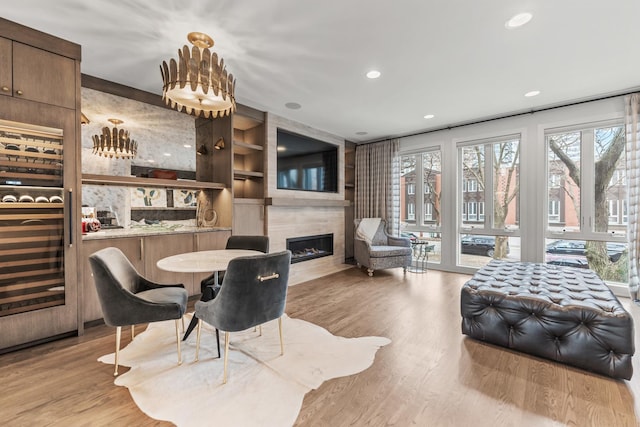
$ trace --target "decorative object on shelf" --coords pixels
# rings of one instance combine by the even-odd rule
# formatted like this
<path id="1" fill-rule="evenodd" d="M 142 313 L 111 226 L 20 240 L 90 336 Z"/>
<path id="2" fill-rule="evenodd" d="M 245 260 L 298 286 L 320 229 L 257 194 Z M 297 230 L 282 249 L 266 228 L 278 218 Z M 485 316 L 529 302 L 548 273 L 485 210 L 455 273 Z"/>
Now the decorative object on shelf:
<path id="1" fill-rule="evenodd" d="M 152 178 L 177 180 L 177 172 L 172 170 L 155 169 L 150 171 L 150 177 Z"/>
<path id="2" fill-rule="evenodd" d="M 218 150 L 224 149 L 225 147 L 225 143 L 223 137 L 220 137 L 216 142 L 214 145 L 214 148 Z"/>
<path id="3" fill-rule="evenodd" d="M 197 198 L 196 221 L 197 227 L 211 228 L 216 226 L 218 218 L 217 213 L 211 206 L 210 202 L 202 192 L 200 197 Z"/>
<path id="4" fill-rule="evenodd" d="M 198 149 L 197 149 L 196 153 L 199 155 L 207 155 L 208 153 L 208 151 L 205 145 L 203 144 L 202 143 Z"/>
<path id="5" fill-rule="evenodd" d="M 135 157 L 137 153 L 137 143 L 129 137 L 129 131 L 121 128 L 119 129 L 116 127 L 124 122 L 120 119 L 108 119 L 114 126 L 113 130 L 106 126 L 102 128 L 102 135 L 93 135 L 93 153 L 102 156 L 111 158 L 115 157 L 117 158 L 130 159 Z"/>
<path id="6" fill-rule="evenodd" d="M 87 116 L 83 113 L 81 111 L 81 124 L 83 125 L 91 123 Z"/>
<path id="7" fill-rule="evenodd" d="M 136 188 L 131 188 L 131 207 L 158 207 L 167 208 L 167 198 L 165 189 L 151 188 L 138 187 Z"/>
<path id="8" fill-rule="evenodd" d="M 185 110 L 188 115 L 194 112 L 197 117 L 202 114 L 206 117 L 225 117 L 236 111 L 236 105 L 234 91 L 236 83 L 232 74 L 227 72 L 222 57 L 218 62 L 218 54 L 209 50 L 214 44 L 213 39 L 206 34 L 198 32 L 192 32 L 187 35 L 187 39 L 193 46 L 191 52 L 188 46 L 183 46 L 182 50 L 178 50 L 178 61 L 171 59 L 168 65 L 165 60 L 160 67 L 163 81 L 163 98 L 167 104 L 179 111 Z"/>

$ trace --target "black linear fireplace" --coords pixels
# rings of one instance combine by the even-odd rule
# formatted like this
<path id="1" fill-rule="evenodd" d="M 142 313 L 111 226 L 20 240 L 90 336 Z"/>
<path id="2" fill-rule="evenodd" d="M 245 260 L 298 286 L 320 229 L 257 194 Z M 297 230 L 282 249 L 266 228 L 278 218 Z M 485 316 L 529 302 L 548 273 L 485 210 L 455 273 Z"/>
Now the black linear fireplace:
<path id="1" fill-rule="evenodd" d="M 291 264 L 322 257 L 333 255 L 333 234 L 323 234 L 325 235 L 306 236 L 286 239 L 287 248 L 292 252 Z"/>

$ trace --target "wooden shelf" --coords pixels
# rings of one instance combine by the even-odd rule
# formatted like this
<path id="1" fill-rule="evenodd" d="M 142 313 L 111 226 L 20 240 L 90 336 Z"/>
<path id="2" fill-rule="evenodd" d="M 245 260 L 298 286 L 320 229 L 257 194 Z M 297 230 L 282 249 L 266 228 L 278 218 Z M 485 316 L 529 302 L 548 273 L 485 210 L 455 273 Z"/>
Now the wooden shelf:
<path id="1" fill-rule="evenodd" d="M 18 209 L 62 209 L 65 205 L 62 203 L 47 203 L 25 202 L 10 202 L 6 203 L 0 202 L 0 209 L 11 209 L 9 208 Z"/>
<path id="2" fill-rule="evenodd" d="M 263 151 L 264 147 L 260 145 L 247 143 L 239 141 L 234 141 L 233 144 L 234 148 L 234 152 L 238 154 L 247 154 L 251 152 L 259 151 Z"/>
<path id="3" fill-rule="evenodd" d="M 93 174 L 82 174 L 82 185 L 112 185 L 142 187 L 154 187 L 184 189 L 226 189 L 225 185 L 221 183 L 196 181 L 176 180 L 121 176 L 99 175 Z"/>
<path id="4" fill-rule="evenodd" d="M 347 200 L 319 199 L 286 198 L 265 198 L 265 205 L 274 206 L 304 207 L 343 207 L 350 206 L 351 202 Z"/>
<path id="5" fill-rule="evenodd" d="M 234 169 L 234 177 L 249 178 L 262 178 L 265 174 L 262 172 L 243 170 Z"/>
<path id="6" fill-rule="evenodd" d="M 234 204 L 241 205 L 264 205 L 265 203 L 265 199 L 263 198 L 234 198 Z"/>

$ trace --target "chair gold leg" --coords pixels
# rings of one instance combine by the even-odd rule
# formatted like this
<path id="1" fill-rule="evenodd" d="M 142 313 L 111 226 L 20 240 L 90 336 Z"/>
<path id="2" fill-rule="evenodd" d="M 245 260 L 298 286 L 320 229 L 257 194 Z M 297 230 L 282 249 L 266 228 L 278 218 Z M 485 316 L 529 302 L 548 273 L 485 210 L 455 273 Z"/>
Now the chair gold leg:
<path id="1" fill-rule="evenodd" d="M 182 323 L 182 333 L 186 332 L 185 331 L 185 329 L 184 316 L 181 317 Z"/>
<path id="2" fill-rule="evenodd" d="M 178 365 L 182 365 L 181 347 L 180 342 L 179 325 L 179 321 L 177 318 L 175 323 L 176 339 L 177 344 L 178 360 Z"/>
<path id="3" fill-rule="evenodd" d="M 260 325 L 258 326 L 259 330 L 259 336 L 262 336 L 262 325 Z"/>
<path id="4" fill-rule="evenodd" d="M 200 344 L 201 330 L 202 320 L 200 319 L 198 319 L 197 328 L 197 339 L 196 344 L 195 361 L 197 362 L 199 359 L 199 350 Z"/>
<path id="5" fill-rule="evenodd" d="M 224 365 L 223 384 L 227 384 L 227 368 L 228 356 L 229 348 L 230 334 L 229 332 L 225 332 L 225 344 Z"/>
<path id="6" fill-rule="evenodd" d="M 131 339 L 133 340 L 135 337 L 135 325 L 131 325 Z"/>
<path id="7" fill-rule="evenodd" d="M 115 365 L 114 376 L 118 376 L 119 353 L 120 346 L 121 332 L 121 328 L 119 325 L 116 329 L 116 342 L 115 361 Z"/>
<path id="8" fill-rule="evenodd" d="M 279 333 L 280 339 L 281 355 L 285 354 L 284 353 L 283 335 L 282 326 L 282 317 L 278 318 Z"/>

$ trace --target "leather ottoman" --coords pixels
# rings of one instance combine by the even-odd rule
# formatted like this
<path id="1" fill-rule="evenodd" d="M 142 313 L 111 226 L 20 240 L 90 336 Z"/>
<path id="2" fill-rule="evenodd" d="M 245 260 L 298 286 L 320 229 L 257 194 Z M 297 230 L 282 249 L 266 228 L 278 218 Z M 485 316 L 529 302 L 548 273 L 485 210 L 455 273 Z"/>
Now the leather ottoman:
<path id="1" fill-rule="evenodd" d="M 463 287 L 461 293 L 462 333 L 476 339 L 533 355 L 557 361 L 593 372 L 616 378 L 630 379 L 632 375 L 632 357 L 634 353 L 633 319 L 596 273 L 591 270 L 534 263 L 493 261 L 479 270 Z"/>

